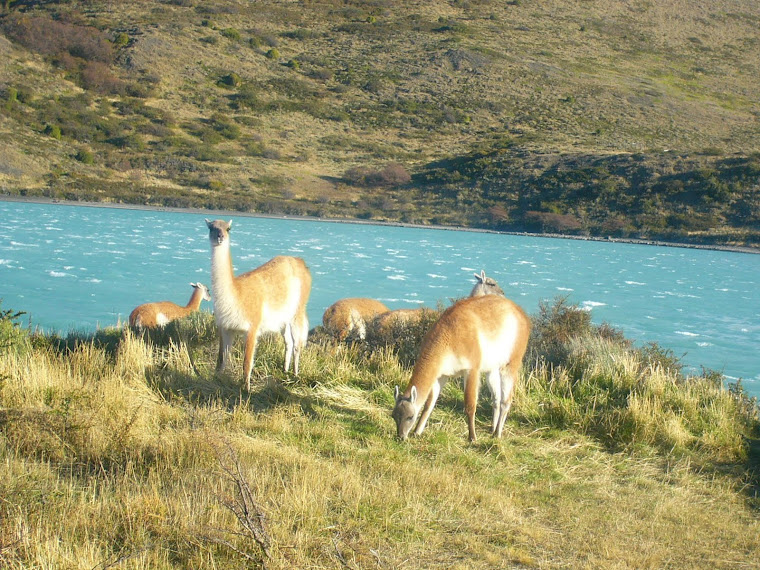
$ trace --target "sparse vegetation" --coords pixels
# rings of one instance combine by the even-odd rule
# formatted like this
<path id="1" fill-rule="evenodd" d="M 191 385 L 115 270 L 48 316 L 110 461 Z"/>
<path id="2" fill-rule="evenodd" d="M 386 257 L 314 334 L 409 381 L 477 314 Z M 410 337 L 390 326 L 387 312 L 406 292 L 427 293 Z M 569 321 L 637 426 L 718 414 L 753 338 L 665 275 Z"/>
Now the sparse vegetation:
<path id="1" fill-rule="evenodd" d="M 257 356 L 258 376 L 250 393 L 240 388 L 240 370 L 215 379 L 216 333 L 212 316 L 202 312 L 137 338 L 127 329 L 106 329 L 91 336 L 41 337 L 18 325 L 19 314 L 3 309 L 0 324 L 0 563 L 9 569 L 43 565 L 90 568 L 117 564 L 155 568 L 216 567 L 408 567 L 412 568 L 573 567 L 588 565 L 598 568 L 660 566 L 730 568 L 754 565 L 760 546 L 758 510 L 758 407 L 737 385 L 725 390 L 718 376 L 683 377 L 678 369 L 659 365 L 612 330 L 592 327 L 579 309 L 561 300 L 541 305 L 522 384 L 503 439 L 466 444 L 461 387 L 452 381 L 445 389 L 424 436 L 402 443 L 392 437 L 393 386 L 405 384 L 411 370 L 397 359 L 393 346 L 371 348 L 360 343 L 338 344 L 316 330 L 302 355 L 300 378 L 282 375 L 282 343 L 276 335 L 263 340 Z M 484 405 L 477 424 L 485 433 L 491 419 Z"/>

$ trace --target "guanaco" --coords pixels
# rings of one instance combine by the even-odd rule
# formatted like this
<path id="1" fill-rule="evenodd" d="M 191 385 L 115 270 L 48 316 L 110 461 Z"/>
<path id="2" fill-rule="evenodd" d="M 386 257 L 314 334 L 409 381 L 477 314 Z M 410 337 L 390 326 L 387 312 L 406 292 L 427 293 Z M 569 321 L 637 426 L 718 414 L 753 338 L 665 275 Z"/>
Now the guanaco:
<path id="1" fill-rule="evenodd" d="M 129 317 L 129 325 L 134 328 L 163 328 L 170 322 L 177 319 L 182 318 L 199 309 L 203 300 L 211 301 L 211 297 L 208 289 L 203 283 L 189 283 L 193 288 L 193 292 L 187 305 L 183 307 L 172 302 L 168 301 L 156 302 L 141 304 L 132 311 Z"/>
<path id="2" fill-rule="evenodd" d="M 492 436 L 501 437 L 505 421 L 511 405 L 520 367 L 526 350 L 531 328 L 529 318 L 519 306 L 498 294 L 464 298 L 445 311 L 424 338 L 409 383 L 402 394 L 396 385 L 393 417 L 396 423 L 398 437 L 404 441 L 413 427 L 415 436 L 422 433 L 443 387 L 450 378 L 465 374 L 464 395 L 470 442 L 476 441 L 475 417 L 481 373 L 488 373 L 488 382 L 493 399 Z"/>
<path id="3" fill-rule="evenodd" d="M 366 337 L 366 324 L 378 315 L 388 312 L 389 308 L 379 301 L 367 298 L 345 298 L 337 301 L 326 310 L 323 315 L 323 327 L 341 341 L 353 334 L 363 341 Z"/>
<path id="4" fill-rule="evenodd" d="M 243 366 L 243 372 L 248 390 L 250 390 L 254 356 L 258 337 L 264 332 L 281 332 L 286 345 L 284 370 L 288 372 L 292 360 L 294 373 L 298 375 L 300 354 L 308 336 L 308 322 L 306 307 L 311 289 L 311 274 L 302 258 L 287 256 L 277 256 L 252 271 L 235 276 L 231 257 L 229 232 L 233 221 L 207 220 L 211 249 L 211 272 L 215 319 L 220 333 L 220 345 L 217 363 L 217 373 L 225 370 L 230 359 L 231 348 L 236 337 L 241 334 L 246 336 Z"/>

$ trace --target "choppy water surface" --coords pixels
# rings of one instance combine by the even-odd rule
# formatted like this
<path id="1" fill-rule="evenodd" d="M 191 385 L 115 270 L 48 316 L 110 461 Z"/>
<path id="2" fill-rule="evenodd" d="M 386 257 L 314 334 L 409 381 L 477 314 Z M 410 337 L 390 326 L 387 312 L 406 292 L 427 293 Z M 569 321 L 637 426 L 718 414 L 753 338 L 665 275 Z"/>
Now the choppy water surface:
<path id="1" fill-rule="evenodd" d="M 314 276 L 309 309 L 310 325 L 320 324 L 323 311 L 338 298 L 354 296 L 374 297 L 394 308 L 429 306 L 468 294 L 474 282 L 473 273 L 482 269 L 498 280 L 508 296 L 522 305 L 529 314 L 536 314 L 539 302 L 561 295 L 590 310 L 594 323 L 608 322 L 639 343 L 654 341 L 671 350 L 692 368 L 706 367 L 722 371 L 731 379 L 742 377 L 747 390 L 760 397 L 760 255 L 704 250 L 455 231 L 296 220 L 234 217 L 231 235 L 233 259 L 237 272 L 251 270 L 278 253 L 304 257 Z M 0 296 L 3 308 L 27 311 L 33 326 L 64 332 L 90 330 L 124 321 L 135 306 L 148 301 L 171 300 L 184 306 L 191 294 L 190 282 L 201 281 L 210 286 L 210 248 L 203 214 L 6 202 L 0 203 Z"/>

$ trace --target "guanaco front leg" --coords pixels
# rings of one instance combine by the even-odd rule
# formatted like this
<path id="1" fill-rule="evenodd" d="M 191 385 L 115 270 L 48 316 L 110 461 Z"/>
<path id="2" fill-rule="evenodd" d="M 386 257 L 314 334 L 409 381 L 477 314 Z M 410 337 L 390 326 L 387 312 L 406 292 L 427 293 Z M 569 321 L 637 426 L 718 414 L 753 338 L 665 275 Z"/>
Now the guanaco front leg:
<path id="1" fill-rule="evenodd" d="M 426 424 L 439 396 L 441 389 L 440 383 L 436 382 L 432 387 L 429 395 L 425 402 L 422 410 L 414 433 L 418 436 L 422 433 L 426 426 Z"/>
<path id="2" fill-rule="evenodd" d="M 217 373 L 223 372 L 227 368 L 227 364 L 231 355 L 231 352 L 235 337 L 235 335 L 232 331 L 226 330 L 220 330 L 220 340 L 219 351 L 216 370 Z"/>

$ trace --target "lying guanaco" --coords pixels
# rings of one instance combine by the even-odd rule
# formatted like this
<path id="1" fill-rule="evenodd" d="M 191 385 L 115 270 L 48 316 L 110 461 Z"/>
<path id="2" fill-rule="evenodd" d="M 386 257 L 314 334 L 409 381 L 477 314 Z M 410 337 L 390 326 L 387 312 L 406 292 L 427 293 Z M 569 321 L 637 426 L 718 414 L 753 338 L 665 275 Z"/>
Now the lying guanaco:
<path id="1" fill-rule="evenodd" d="M 521 308 L 511 301 L 496 294 L 461 299 L 446 310 L 424 338 L 408 385 L 402 394 L 396 386 L 393 416 L 396 423 L 398 437 L 405 441 L 413 427 L 416 436 L 422 433 L 443 386 L 451 378 L 465 374 L 464 395 L 470 442 L 475 441 L 475 417 L 481 373 L 487 373 L 493 400 L 492 436 L 501 437 L 505 421 L 511 405 L 515 386 L 530 334 L 530 320 Z"/>
<path id="2" fill-rule="evenodd" d="M 244 334 L 246 339 L 243 366 L 244 377 L 249 391 L 254 356 L 258 337 L 264 332 L 281 332 L 286 346 L 284 370 L 288 372 L 292 359 L 294 371 L 298 375 L 300 353 L 307 340 L 308 326 L 306 307 L 311 292 L 311 274 L 301 257 L 277 256 L 256 269 L 240 275 L 234 276 L 229 234 L 232 221 L 217 220 L 207 221 L 211 250 L 211 271 L 215 318 L 220 334 L 220 345 L 217 363 L 217 373 L 226 369 L 235 338 L 240 334 Z"/>
<path id="3" fill-rule="evenodd" d="M 323 315 L 323 325 L 327 331 L 342 341 L 352 334 L 362 340 L 366 339 L 366 324 L 378 315 L 389 311 L 388 307 L 379 301 L 367 298 L 345 298 L 337 301 L 326 310 Z"/>

